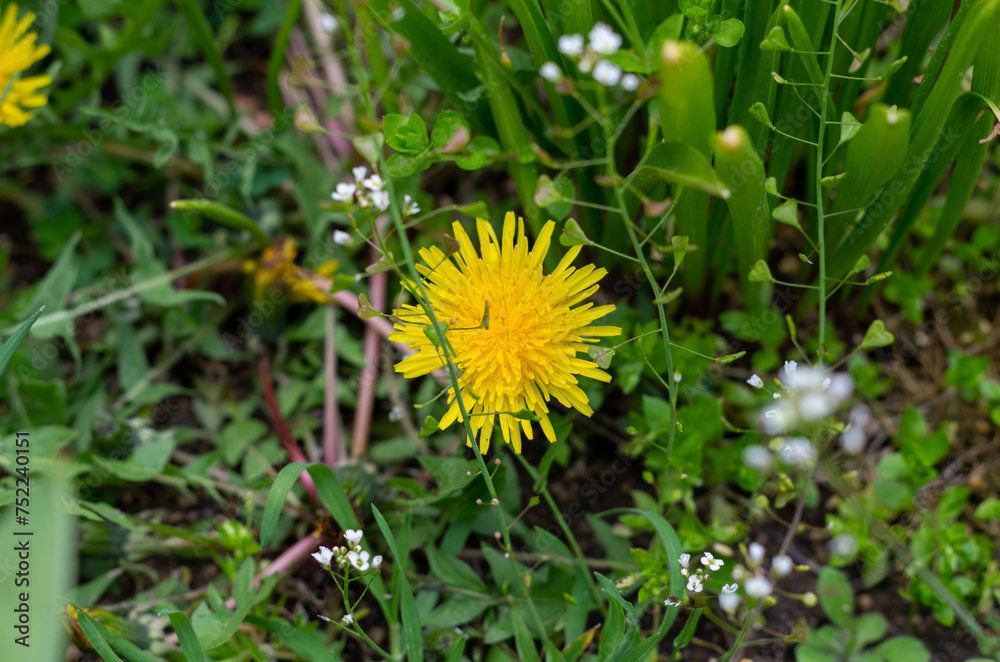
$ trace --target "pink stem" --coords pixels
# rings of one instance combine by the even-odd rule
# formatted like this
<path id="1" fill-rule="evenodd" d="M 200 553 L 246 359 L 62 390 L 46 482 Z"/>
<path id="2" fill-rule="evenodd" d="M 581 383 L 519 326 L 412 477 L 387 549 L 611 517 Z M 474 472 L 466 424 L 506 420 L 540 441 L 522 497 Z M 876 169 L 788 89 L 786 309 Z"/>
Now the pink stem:
<path id="1" fill-rule="evenodd" d="M 337 395 L 337 360 L 335 336 L 336 322 L 336 310 L 335 306 L 327 305 L 326 310 L 326 322 L 324 364 L 325 383 L 324 402 L 324 440 L 323 445 L 325 462 L 332 468 L 341 463 L 344 457 L 344 451 L 340 433 L 340 426 Z"/>
<path id="2" fill-rule="evenodd" d="M 362 457 L 366 449 L 371 426 L 375 395 L 375 388 L 379 372 L 379 352 L 381 339 L 378 331 L 372 326 L 367 326 L 365 333 L 364 343 L 365 367 L 362 372 L 353 430 L 351 456 L 356 459 Z M 379 310 L 384 308 L 386 301 L 386 275 L 384 271 L 371 276 L 369 290 L 372 306 Z M 378 255 L 373 255 L 373 260 L 377 259 Z"/>

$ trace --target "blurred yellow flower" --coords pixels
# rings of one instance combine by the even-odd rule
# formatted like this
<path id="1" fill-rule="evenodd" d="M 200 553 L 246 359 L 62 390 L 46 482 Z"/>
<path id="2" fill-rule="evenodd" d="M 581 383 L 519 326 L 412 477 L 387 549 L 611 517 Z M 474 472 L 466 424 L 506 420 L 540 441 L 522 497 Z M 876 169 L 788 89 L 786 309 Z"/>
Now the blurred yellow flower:
<path id="1" fill-rule="evenodd" d="M 329 292 L 331 285 L 330 277 L 335 273 L 340 264 L 335 260 L 330 260 L 320 265 L 315 272 L 298 267 L 294 261 L 298 252 L 292 237 L 284 237 L 265 249 L 257 260 L 246 261 L 243 266 L 244 271 L 253 274 L 256 298 L 261 299 L 265 289 L 272 285 L 280 286 L 288 291 L 293 301 L 311 301 L 322 304 L 331 302 Z"/>
<path id="2" fill-rule="evenodd" d="M 522 431 L 529 440 L 533 438 L 531 423 L 519 414 L 527 409 L 539 419 L 543 433 L 550 442 L 556 441 L 546 403 L 551 398 L 590 417 L 592 413 L 586 393 L 578 386 L 577 375 L 608 382 L 611 378 L 592 361 L 575 357 L 588 349 L 585 343 L 622 333 L 619 327 L 588 325 L 614 310 L 614 305 L 596 306 L 583 302 L 596 291 L 607 270 L 589 265 L 577 269 L 570 266 L 582 247 L 572 246 L 552 273 L 544 275 L 542 264 L 549 247 L 554 225 L 551 221 L 544 226 L 531 251 L 524 233 L 523 221 L 508 212 L 500 240 L 487 220 L 477 220 L 481 257 L 459 223 L 452 225 L 459 249 L 450 257 L 436 247 L 420 249 L 423 265 L 418 265 L 430 303 L 439 322 L 448 326 L 446 336 L 461 374 L 458 384 L 482 453 L 486 453 L 497 418 L 504 438 L 520 454 Z M 444 366 L 440 349 L 426 332 L 431 323 L 420 306 L 406 305 L 394 313 L 397 318 L 391 340 L 407 344 L 415 353 L 397 364 L 395 370 L 410 378 L 425 375 Z M 450 408 L 439 424 L 441 429 L 462 418 L 453 389 L 449 391 Z"/>
<path id="3" fill-rule="evenodd" d="M 35 63 L 50 53 L 50 47 L 44 44 L 36 46 L 37 33 L 28 31 L 36 16 L 29 12 L 18 21 L 18 7 L 16 3 L 7 4 L 0 20 L 0 123 L 13 127 L 23 125 L 32 118 L 31 110 L 46 105 L 48 97 L 37 92 L 40 88 L 50 85 L 52 81 L 49 76 L 34 76 L 21 78 L 20 75 Z"/>

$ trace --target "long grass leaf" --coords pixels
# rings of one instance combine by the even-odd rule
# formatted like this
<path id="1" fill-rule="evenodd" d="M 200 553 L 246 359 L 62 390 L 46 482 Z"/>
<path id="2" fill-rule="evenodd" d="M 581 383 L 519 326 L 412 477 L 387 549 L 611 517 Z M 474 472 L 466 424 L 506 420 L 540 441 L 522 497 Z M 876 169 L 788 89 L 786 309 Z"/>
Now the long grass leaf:
<path id="1" fill-rule="evenodd" d="M 717 175 L 730 191 L 730 196 L 726 201 L 731 215 L 736 243 L 736 254 L 739 277 L 749 304 L 757 304 L 753 300 L 763 289 L 747 280 L 751 269 L 758 260 L 766 259 L 771 236 L 772 226 L 766 190 L 764 165 L 744 128 L 734 125 L 715 135 L 712 142 L 715 158 Z"/>
<path id="2" fill-rule="evenodd" d="M 0 346 L 0 375 L 2 375 L 11 359 L 20 345 L 26 337 L 31 327 L 44 310 L 45 306 L 42 306 L 19 326 L 15 333 Z"/>
<path id="3" fill-rule="evenodd" d="M 392 531 L 379 509 L 373 503 L 372 512 L 378 526 L 390 548 L 393 558 L 393 576 L 394 590 L 401 595 L 400 606 L 401 618 L 408 651 L 408 659 L 412 662 L 421 662 L 423 658 L 423 632 L 420 622 L 420 615 L 408 580 L 405 574 L 407 559 L 401 555 Z"/>
<path id="4" fill-rule="evenodd" d="M 227 103 L 231 117 L 235 117 L 235 112 L 233 86 L 225 67 L 225 62 L 216 44 L 213 32 L 207 20 L 198 3 L 193 0 L 176 0 L 176 4 L 184 17 L 191 35 L 214 72 L 217 84 Z"/>
<path id="5" fill-rule="evenodd" d="M 268 106 L 272 114 L 276 117 L 284 114 L 284 106 L 279 83 L 279 76 L 285 64 L 286 52 L 288 48 L 292 31 L 298 21 L 302 5 L 302 0 L 289 0 L 283 21 L 272 45 L 267 68 L 265 86 Z"/>

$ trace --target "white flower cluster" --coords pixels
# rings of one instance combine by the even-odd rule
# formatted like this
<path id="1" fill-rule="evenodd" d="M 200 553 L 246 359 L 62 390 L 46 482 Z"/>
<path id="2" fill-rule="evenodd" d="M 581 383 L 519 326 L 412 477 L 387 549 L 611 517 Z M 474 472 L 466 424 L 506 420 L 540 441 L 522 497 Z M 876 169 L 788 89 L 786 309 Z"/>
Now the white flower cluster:
<path id="1" fill-rule="evenodd" d="M 619 85 L 627 91 L 636 91 L 642 80 L 634 73 L 623 73 L 622 68 L 603 58 L 615 54 L 622 46 L 622 37 L 613 31 L 611 27 L 602 22 L 597 22 L 589 33 L 586 42 L 582 34 L 561 35 L 558 40 L 558 49 L 561 54 L 576 61 L 578 70 L 584 74 L 592 74 L 597 82 L 608 87 Z M 541 77 L 552 83 L 558 83 L 563 80 L 563 73 L 556 62 L 547 62 L 540 67 L 539 73 Z"/>
<path id="2" fill-rule="evenodd" d="M 774 582 L 792 572 L 794 568 L 793 560 L 788 556 L 783 554 L 773 556 L 771 563 L 771 568 L 769 572 L 765 571 L 762 566 L 764 562 L 765 548 L 757 542 L 751 542 L 747 550 L 747 567 L 739 564 L 733 570 L 732 576 L 735 581 L 742 582 L 744 591 L 747 596 L 756 600 L 762 600 L 771 595 L 774 589 Z M 720 606 L 728 613 L 734 613 L 739 604 L 738 596 L 730 598 L 720 594 Z"/>
<path id="3" fill-rule="evenodd" d="M 379 554 L 372 558 L 369 553 L 361 548 L 360 542 L 363 536 L 363 530 L 348 530 L 344 534 L 348 542 L 348 546 L 328 548 L 320 545 L 320 551 L 312 554 L 319 564 L 328 569 L 335 563 L 345 570 L 352 567 L 360 572 L 378 569 L 382 563 L 383 559 Z"/>
<path id="4" fill-rule="evenodd" d="M 367 176 L 367 167 L 361 166 L 351 169 L 356 182 L 341 182 L 337 184 L 334 191 L 331 195 L 332 199 L 338 202 L 355 204 L 364 209 L 372 208 L 380 212 L 384 211 L 389 207 L 390 201 L 388 192 L 384 190 L 385 182 L 377 172 Z M 411 216 L 420 213 L 420 206 L 408 195 L 404 195 L 403 216 Z"/>
<path id="5" fill-rule="evenodd" d="M 702 556 L 700 562 L 702 567 L 691 568 L 691 555 L 686 553 L 680 555 L 678 561 L 681 567 L 681 575 L 688 578 L 686 589 L 692 593 L 699 593 L 703 591 L 704 585 L 711 577 L 708 571 L 716 572 L 724 566 L 724 560 L 715 558 L 711 552 L 705 552 Z M 671 595 L 664 603 L 668 606 L 677 606 L 681 605 L 679 597 Z M 737 588 L 735 584 L 727 585 L 722 590 L 723 594 L 734 592 Z"/>
<path id="6" fill-rule="evenodd" d="M 830 373 L 823 369 L 808 367 L 798 367 L 794 361 L 786 361 L 784 368 L 784 379 L 779 382 L 784 388 L 784 393 L 778 394 L 777 405 L 764 411 L 763 424 L 765 430 L 773 434 L 780 434 L 804 424 L 815 423 L 833 414 L 853 394 L 854 384 L 849 375 L 842 373 Z"/>

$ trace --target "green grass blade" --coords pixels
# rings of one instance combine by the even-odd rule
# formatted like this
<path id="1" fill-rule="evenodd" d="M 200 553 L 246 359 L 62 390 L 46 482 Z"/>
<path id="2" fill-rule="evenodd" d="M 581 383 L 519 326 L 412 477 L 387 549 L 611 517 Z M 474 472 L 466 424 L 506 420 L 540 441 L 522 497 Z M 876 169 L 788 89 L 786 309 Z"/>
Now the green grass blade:
<path id="1" fill-rule="evenodd" d="M 44 310 L 45 306 L 42 306 L 19 326 L 15 333 L 0 346 L 0 375 L 2 375 L 11 359 L 20 345 L 26 337 L 31 327 Z"/>
<path id="2" fill-rule="evenodd" d="M 266 502 L 264 512 L 262 517 L 260 539 L 262 548 L 266 547 L 270 542 L 288 494 L 298 477 L 305 469 L 307 465 L 303 463 L 292 463 L 282 468 L 272 483 Z"/>
<path id="3" fill-rule="evenodd" d="M 518 160 L 508 163 L 507 168 L 514 183 L 528 225 L 536 237 L 541 229 L 541 210 L 534 201 L 535 184 L 538 174 L 526 127 L 520 111 L 502 71 L 495 48 L 476 18 L 472 16 L 469 32 L 475 51 L 490 110 L 495 123 L 500 144 L 505 152 L 517 155 Z"/>
<path id="4" fill-rule="evenodd" d="M 226 99 L 231 117 L 235 117 L 236 113 L 234 102 L 232 83 L 226 71 L 224 60 L 216 45 L 213 32 L 207 20 L 198 3 L 193 0 L 176 0 L 176 4 L 184 17 L 192 37 L 212 68 L 220 91 Z"/>
<path id="5" fill-rule="evenodd" d="M 274 41 L 268 62 L 265 86 L 268 106 L 272 114 L 276 117 L 284 113 L 284 106 L 279 83 L 279 76 L 284 65 L 291 34 L 298 20 L 303 0 L 289 0 L 281 27 Z"/>
<path id="6" fill-rule="evenodd" d="M 776 93 L 776 84 L 770 73 L 777 69 L 779 59 L 777 51 L 765 51 L 760 48 L 760 44 L 765 38 L 768 32 L 778 22 L 778 12 L 772 11 L 777 0 L 761 0 L 754 2 L 747 2 L 743 20 L 745 27 L 744 36 L 739 46 L 740 52 L 737 77 L 735 83 L 729 119 L 729 123 L 749 127 L 749 133 L 753 144 L 763 144 L 769 131 L 766 127 L 755 121 L 749 113 L 750 107 L 757 102 L 762 102 L 768 109 L 773 109 Z"/>
<path id="7" fill-rule="evenodd" d="M 183 611 L 166 609 L 161 611 L 158 615 L 162 615 L 167 614 L 178 636 L 178 640 L 184 653 L 187 658 L 187 662 L 204 662 L 204 653 L 196 635 L 190 620 Z"/>
<path id="8" fill-rule="evenodd" d="M 106 630 L 90 616 L 82 610 L 78 610 L 78 621 L 83 632 L 92 646 L 105 662 L 122 662 L 121 658 L 119 657 L 105 639 L 101 630 Z"/>
<path id="9" fill-rule="evenodd" d="M 953 0 L 926 0 L 922 2 L 911 3 L 909 13 L 901 40 L 899 56 L 906 56 L 907 60 L 888 83 L 883 99 L 886 104 L 907 105 L 914 90 L 913 80 L 919 73 L 927 52 L 937 34 L 949 19 L 954 5 Z M 874 0 L 869 0 L 869 4 L 874 4 Z"/>
<path id="10" fill-rule="evenodd" d="M 862 219 L 845 239 L 830 261 L 827 276 L 834 278 L 842 277 L 868 249 L 885 229 L 912 189 L 922 170 L 921 165 L 926 163 L 942 131 L 960 89 L 963 73 L 971 65 L 976 52 L 981 45 L 985 31 L 991 26 L 1000 5 L 1000 0 L 980 0 L 972 4 L 943 66 L 937 83 L 930 92 L 920 112 L 916 116 L 910 144 L 903 166 L 885 186 L 881 195 L 867 208 Z"/>
<path id="11" fill-rule="evenodd" d="M 714 86 L 712 72 L 707 59 L 699 47 L 690 42 L 667 40 L 659 50 L 661 87 L 659 97 L 661 127 L 665 143 L 680 143 L 690 146 L 706 157 L 710 154 L 709 140 L 715 129 Z M 710 257 L 708 223 L 709 196 L 701 192 L 688 191 L 678 198 L 678 185 L 674 184 L 674 195 L 677 200 L 675 211 L 677 234 L 686 235 L 698 249 L 687 256 L 683 274 L 683 285 L 686 297 L 696 300 L 702 297 L 707 280 L 706 274 Z"/>
<path id="12" fill-rule="evenodd" d="M 991 113 L 985 113 L 975 123 L 959 151 L 949 184 L 946 202 L 935 228 L 935 233 L 914 266 L 916 274 L 925 274 L 937 257 L 954 230 L 975 188 L 990 147 L 989 142 L 982 142 L 990 133 L 998 121 Z M 994 19 L 994 27 L 989 30 L 976 59 L 971 91 L 982 95 L 1000 106 L 1000 10 Z M 882 262 L 892 266 L 891 258 L 888 251 Z"/>
<path id="13" fill-rule="evenodd" d="M 401 618 L 408 651 L 408 659 L 412 662 L 423 662 L 423 632 L 420 622 L 420 615 L 408 580 L 405 575 L 405 570 L 407 559 L 401 556 L 392 532 L 385 519 L 377 507 L 373 503 L 372 510 L 378 526 L 386 540 L 392 554 L 393 562 L 393 579 L 394 589 L 401 597 L 400 604 Z"/>
<path id="14" fill-rule="evenodd" d="M 329 466 L 321 463 L 315 463 L 308 466 L 307 470 L 316 485 L 317 495 L 322 503 L 326 506 L 334 520 L 343 528 L 360 528 L 361 525 L 347 496 L 345 491 Z"/>

